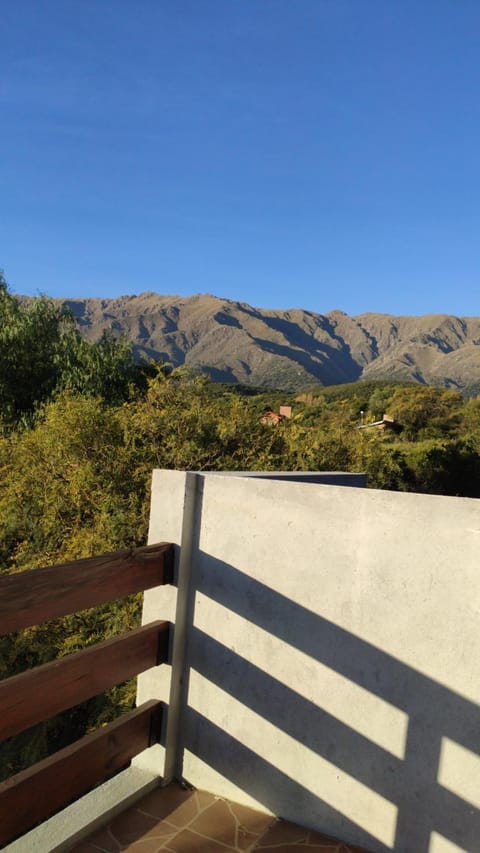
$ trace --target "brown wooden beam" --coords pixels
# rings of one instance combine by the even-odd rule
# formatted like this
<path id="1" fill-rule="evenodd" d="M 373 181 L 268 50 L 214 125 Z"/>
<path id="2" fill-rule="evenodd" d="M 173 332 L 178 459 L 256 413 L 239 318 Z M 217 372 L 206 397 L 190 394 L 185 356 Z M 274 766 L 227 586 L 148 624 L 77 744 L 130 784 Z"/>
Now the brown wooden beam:
<path id="1" fill-rule="evenodd" d="M 6 634 L 74 612 L 88 608 L 166 583 L 172 583 L 174 548 L 169 542 L 127 550 L 39 569 L 35 569 L 0 577 L 0 634 Z"/>
<path id="2" fill-rule="evenodd" d="M 168 655 L 169 623 L 157 621 L 148 625 L 12 677 L 0 682 L 0 740 L 10 737 L 122 682 L 166 660 Z"/>
<path id="3" fill-rule="evenodd" d="M 132 758 L 151 744 L 151 724 L 161 712 L 162 702 L 150 701 L 109 724 L 0 784 L 0 845 L 5 844 L 27 831 L 85 793 L 99 782 L 108 778 L 128 765 Z"/>

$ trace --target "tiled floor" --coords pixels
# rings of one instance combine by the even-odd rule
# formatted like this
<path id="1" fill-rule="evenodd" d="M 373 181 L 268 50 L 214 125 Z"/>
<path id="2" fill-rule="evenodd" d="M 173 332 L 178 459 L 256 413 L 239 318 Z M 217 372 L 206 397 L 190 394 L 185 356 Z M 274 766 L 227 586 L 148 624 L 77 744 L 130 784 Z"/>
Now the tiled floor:
<path id="1" fill-rule="evenodd" d="M 324 853 L 360 853 L 359 849 L 246 807 L 220 799 L 208 793 L 186 789 L 174 783 L 166 788 L 160 788 L 144 797 L 137 804 L 116 818 L 107 826 L 73 849 L 72 853 L 116 853 L 123 850 L 135 853 L 155 853 L 160 850 L 172 853 L 226 853 L 230 851 L 245 853 L 252 851 L 295 853 L 309 850 Z"/>

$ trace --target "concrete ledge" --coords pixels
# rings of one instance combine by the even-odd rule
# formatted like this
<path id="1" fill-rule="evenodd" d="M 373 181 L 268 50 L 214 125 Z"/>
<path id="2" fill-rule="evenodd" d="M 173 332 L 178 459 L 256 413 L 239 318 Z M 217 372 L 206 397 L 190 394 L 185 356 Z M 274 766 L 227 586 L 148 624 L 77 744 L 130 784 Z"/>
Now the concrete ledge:
<path id="1" fill-rule="evenodd" d="M 367 475 L 363 473 L 337 472 L 297 471 L 293 472 L 281 471 L 242 471 L 220 472 L 203 472 L 199 472 L 202 476 L 239 477 L 244 477 L 306 484 L 305 483 L 355 487 L 364 488 L 367 484 Z"/>
<path id="2" fill-rule="evenodd" d="M 4 848 L 4 853 L 63 853 L 79 842 L 149 792 L 160 785 L 162 780 L 159 776 L 134 767 L 130 767 L 92 791 L 20 838 Z"/>

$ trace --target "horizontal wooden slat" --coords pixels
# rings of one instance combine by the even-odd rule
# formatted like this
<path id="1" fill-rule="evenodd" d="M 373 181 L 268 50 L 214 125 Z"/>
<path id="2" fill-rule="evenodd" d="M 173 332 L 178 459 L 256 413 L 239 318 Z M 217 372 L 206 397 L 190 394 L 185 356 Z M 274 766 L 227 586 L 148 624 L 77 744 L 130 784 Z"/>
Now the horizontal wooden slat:
<path id="1" fill-rule="evenodd" d="M 113 775 L 127 765 L 134 756 L 151 744 L 151 727 L 156 715 L 161 714 L 162 702 L 150 701 L 106 726 L 63 749 L 41 762 L 0 784 L 0 844 L 4 844 L 25 833 L 32 827 L 77 798 L 99 782 Z"/>
<path id="2" fill-rule="evenodd" d="M 157 621 L 148 625 L 15 676 L 0 682 L 0 740 L 14 735 L 120 683 L 147 669 L 167 660 L 168 648 L 169 623 Z"/>
<path id="3" fill-rule="evenodd" d="M 51 619 L 124 597 L 130 594 L 171 582 L 173 565 L 173 546 L 167 542 L 136 549 L 126 550 L 49 567 L 12 574 L 0 578 L 0 634 L 4 634 L 42 623 Z"/>

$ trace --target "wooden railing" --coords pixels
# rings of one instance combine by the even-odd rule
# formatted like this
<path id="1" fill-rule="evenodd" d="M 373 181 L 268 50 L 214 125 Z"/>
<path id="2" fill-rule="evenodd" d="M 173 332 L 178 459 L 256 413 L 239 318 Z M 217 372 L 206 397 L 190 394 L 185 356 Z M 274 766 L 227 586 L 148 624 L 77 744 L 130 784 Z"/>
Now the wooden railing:
<path id="1" fill-rule="evenodd" d="M 38 763 L 0 783 L 0 845 L 7 843 L 126 766 L 133 757 L 158 739 L 163 706 L 162 702 L 150 701 Z M 169 622 L 155 622 L 0 682 L 0 740 L 10 737 L 167 660 L 169 640 Z M 0 578 L 0 635 L 5 634 L 173 581 L 173 545 L 163 543 L 11 575 Z"/>

